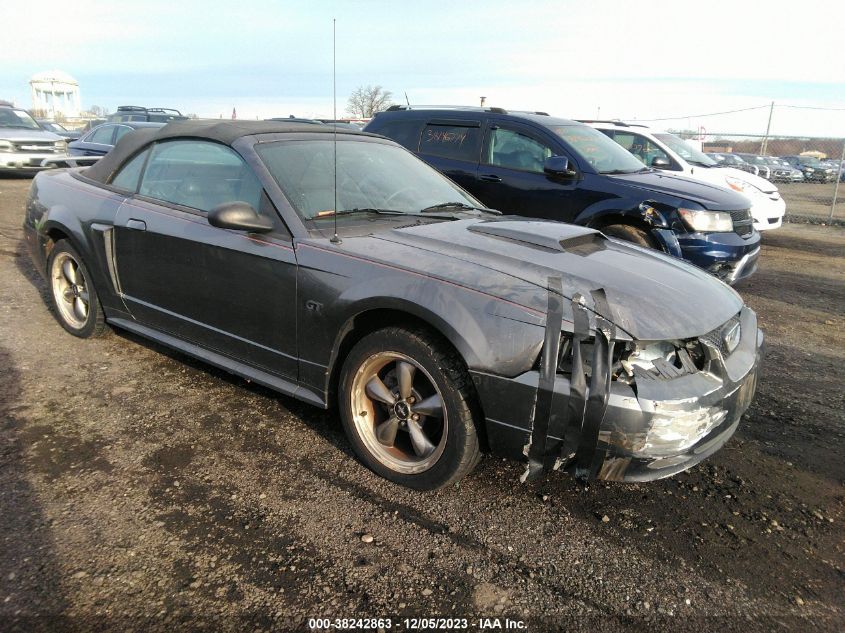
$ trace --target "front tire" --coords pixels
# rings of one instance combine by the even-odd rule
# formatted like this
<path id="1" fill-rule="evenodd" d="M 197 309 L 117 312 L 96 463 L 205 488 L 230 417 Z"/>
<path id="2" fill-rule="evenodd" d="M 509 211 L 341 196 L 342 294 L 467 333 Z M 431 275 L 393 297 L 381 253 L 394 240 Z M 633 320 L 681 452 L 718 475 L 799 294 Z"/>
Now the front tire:
<path id="1" fill-rule="evenodd" d="M 367 467 L 389 480 L 417 490 L 432 490 L 456 482 L 473 469 L 480 457 L 479 442 L 472 414 L 473 393 L 472 384 L 462 360 L 445 342 L 426 330 L 389 327 L 367 335 L 353 347 L 344 363 L 340 378 L 339 405 L 344 429 L 357 455 Z"/>
<path id="2" fill-rule="evenodd" d="M 614 224 L 603 227 L 599 230 L 606 235 L 627 241 L 646 248 L 657 249 L 655 242 L 647 232 L 635 226 L 624 224 Z"/>
<path id="3" fill-rule="evenodd" d="M 99 336 L 105 333 L 106 329 L 104 314 L 89 271 L 81 257 L 68 240 L 59 240 L 49 255 L 47 267 L 51 298 L 55 313 L 59 322 L 65 330 L 77 337 L 84 338 Z"/>

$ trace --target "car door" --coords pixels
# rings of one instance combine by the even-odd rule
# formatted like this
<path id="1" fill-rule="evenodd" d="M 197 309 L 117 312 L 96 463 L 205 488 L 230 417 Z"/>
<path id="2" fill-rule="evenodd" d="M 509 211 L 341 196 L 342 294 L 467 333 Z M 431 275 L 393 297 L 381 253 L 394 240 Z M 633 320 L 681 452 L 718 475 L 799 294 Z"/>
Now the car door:
<path id="1" fill-rule="evenodd" d="M 555 155 L 565 155 L 575 165 L 571 158 L 549 140 L 529 126 L 509 121 L 491 120 L 487 127 L 482 148 L 482 155 L 475 186 L 470 190 L 488 206 L 502 211 L 531 217 L 564 221 L 571 221 L 580 209 L 577 204 L 578 178 L 561 181 L 546 175 L 543 170 L 545 159 Z"/>
<path id="2" fill-rule="evenodd" d="M 80 148 L 82 151 L 82 155 L 89 156 L 102 156 L 109 152 L 112 148 L 114 144 L 114 136 L 117 126 L 106 124 L 96 128 L 84 139 Z"/>
<path id="3" fill-rule="evenodd" d="M 125 165 L 113 182 L 132 190 L 134 176 L 136 194 L 123 201 L 115 221 L 115 262 L 123 299 L 134 318 L 140 323 L 276 374 L 295 379 L 297 375 L 296 320 L 296 260 L 290 235 L 249 165 L 232 148 L 205 140 L 172 140 L 159 142 Z M 207 222 L 207 212 L 219 204 L 238 200 L 248 202 L 261 214 L 271 218 L 277 226 L 271 233 L 254 234 L 214 227 Z"/>
<path id="4" fill-rule="evenodd" d="M 482 137 L 480 120 L 443 118 L 430 120 L 424 126 L 419 141 L 419 156 L 459 185 L 472 192 L 476 179 Z"/>

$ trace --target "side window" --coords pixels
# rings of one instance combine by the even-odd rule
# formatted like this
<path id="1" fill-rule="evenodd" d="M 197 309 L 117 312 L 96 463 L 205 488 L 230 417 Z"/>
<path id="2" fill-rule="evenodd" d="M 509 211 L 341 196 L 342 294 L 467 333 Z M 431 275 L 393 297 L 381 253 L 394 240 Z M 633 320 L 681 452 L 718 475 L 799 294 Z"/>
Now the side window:
<path id="1" fill-rule="evenodd" d="M 154 146 L 142 178 L 139 194 L 174 204 L 190 207 L 205 212 L 222 203 L 237 201 L 247 202 L 258 211 L 263 188 L 252 170 L 236 152 L 221 144 L 205 141 L 177 141 L 160 142 Z"/>
<path id="2" fill-rule="evenodd" d="M 614 140 L 620 145 L 643 162 L 645 165 L 650 166 L 654 158 L 661 158 L 668 161 L 671 165 L 674 163 L 664 151 L 648 138 L 638 134 L 628 132 L 614 131 L 613 136 Z"/>
<path id="3" fill-rule="evenodd" d="M 479 127 L 441 125 L 427 124 L 424 129 L 419 144 L 419 153 L 432 156 L 436 156 L 470 162 L 477 162 L 480 151 L 481 131 Z"/>
<path id="4" fill-rule="evenodd" d="M 131 192 L 135 192 L 138 187 L 138 182 L 147 156 L 150 150 L 146 149 L 124 164 L 113 178 L 111 184 L 116 187 Z"/>
<path id="5" fill-rule="evenodd" d="M 549 146 L 522 133 L 501 127 L 491 128 L 485 160 L 485 164 L 516 170 L 538 173 L 543 173 L 544 161 L 555 153 Z"/>
<path id="6" fill-rule="evenodd" d="M 117 144 L 118 141 L 129 132 L 133 131 L 133 128 L 127 126 L 117 125 L 114 140 L 114 144 Z"/>
<path id="7" fill-rule="evenodd" d="M 376 133 L 387 137 L 397 142 L 412 151 L 416 152 L 419 146 L 422 121 L 416 120 L 395 120 L 387 123 L 379 129 Z"/>
<path id="8" fill-rule="evenodd" d="M 105 125 L 98 128 L 93 132 L 88 140 L 90 142 L 111 145 L 115 126 L 111 125 Z"/>

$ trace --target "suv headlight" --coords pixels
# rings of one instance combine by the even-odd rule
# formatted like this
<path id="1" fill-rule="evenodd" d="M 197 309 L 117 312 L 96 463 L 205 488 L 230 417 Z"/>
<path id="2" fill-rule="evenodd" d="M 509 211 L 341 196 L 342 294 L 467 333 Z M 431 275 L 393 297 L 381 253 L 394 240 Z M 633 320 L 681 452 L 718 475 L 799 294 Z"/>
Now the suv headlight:
<path id="1" fill-rule="evenodd" d="M 14 151 L 14 147 L 12 143 L 10 141 L 6 141 L 0 140 L 0 152 L 10 152 Z"/>
<path id="2" fill-rule="evenodd" d="M 763 193 L 761 190 L 752 184 L 738 178 L 730 176 L 726 176 L 725 179 L 729 187 L 735 191 L 749 195 L 762 195 Z"/>
<path id="3" fill-rule="evenodd" d="M 733 232 L 733 223 L 729 213 L 679 208 L 678 212 L 684 223 L 693 231 L 706 232 Z"/>
<path id="4" fill-rule="evenodd" d="M 58 152 L 65 152 L 67 148 L 67 141 L 63 140 L 59 140 L 61 141 L 56 141 L 54 144 L 55 150 Z"/>

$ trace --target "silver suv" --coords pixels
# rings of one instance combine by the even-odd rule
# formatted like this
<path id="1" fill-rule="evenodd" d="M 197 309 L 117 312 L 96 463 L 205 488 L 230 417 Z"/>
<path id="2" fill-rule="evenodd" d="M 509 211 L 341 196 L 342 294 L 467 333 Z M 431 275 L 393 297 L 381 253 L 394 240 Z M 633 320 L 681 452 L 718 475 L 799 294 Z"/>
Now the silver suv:
<path id="1" fill-rule="evenodd" d="M 9 103 L 0 101 L 0 173 L 13 173 L 30 174 L 42 169 L 42 160 L 66 156 L 67 144 L 66 140 L 54 133 L 44 130 L 27 111 L 13 106 Z"/>

